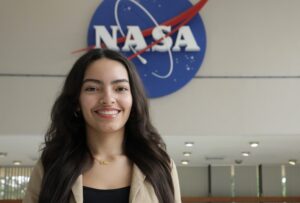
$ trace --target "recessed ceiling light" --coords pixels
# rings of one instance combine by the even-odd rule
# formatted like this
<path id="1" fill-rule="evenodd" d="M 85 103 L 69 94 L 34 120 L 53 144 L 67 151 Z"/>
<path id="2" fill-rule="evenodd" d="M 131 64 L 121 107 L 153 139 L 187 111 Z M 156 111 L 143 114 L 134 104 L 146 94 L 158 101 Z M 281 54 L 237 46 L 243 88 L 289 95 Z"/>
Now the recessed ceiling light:
<path id="1" fill-rule="evenodd" d="M 192 153 L 190 152 L 183 152 L 183 154 L 186 158 L 187 157 L 191 156 Z"/>
<path id="2" fill-rule="evenodd" d="M 259 146 L 259 142 L 249 142 L 249 145 L 253 148 L 255 148 Z"/>
<path id="3" fill-rule="evenodd" d="M 242 152 L 242 155 L 246 157 L 250 156 L 250 152 Z"/>
<path id="4" fill-rule="evenodd" d="M 294 166 L 294 164 L 295 166 L 297 161 L 295 160 L 289 160 L 288 164 L 289 162 L 289 164 Z"/>
<path id="5" fill-rule="evenodd" d="M 182 160 L 181 163 L 183 165 L 188 165 L 189 163 L 189 161 L 187 160 Z"/>
<path id="6" fill-rule="evenodd" d="M 21 165 L 22 162 L 20 161 L 13 161 L 13 164 L 16 165 Z"/>
<path id="7" fill-rule="evenodd" d="M 8 154 L 4 152 L 0 152 L 0 159 L 2 157 L 6 157 L 7 155 Z"/>
<path id="8" fill-rule="evenodd" d="M 185 146 L 188 147 L 192 147 L 194 144 L 194 142 L 185 142 Z"/>
<path id="9" fill-rule="evenodd" d="M 39 160 L 38 159 L 38 157 L 36 156 L 29 156 L 30 160 L 35 161 Z"/>
<path id="10" fill-rule="evenodd" d="M 238 159 L 240 160 L 235 160 L 235 163 L 238 164 L 242 164 L 243 160 Z"/>

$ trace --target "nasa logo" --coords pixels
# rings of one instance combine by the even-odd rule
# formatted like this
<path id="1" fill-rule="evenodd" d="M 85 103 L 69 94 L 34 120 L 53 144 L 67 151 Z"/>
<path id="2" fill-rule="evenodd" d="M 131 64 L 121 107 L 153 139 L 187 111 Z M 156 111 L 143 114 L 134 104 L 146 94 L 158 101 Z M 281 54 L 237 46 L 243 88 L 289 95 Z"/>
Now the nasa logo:
<path id="1" fill-rule="evenodd" d="M 89 25 L 88 34 L 88 47 L 107 47 L 121 52 L 129 58 L 136 66 L 145 86 L 149 98 L 156 98 L 170 94 L 178 90 L 188 83 L 197 73 L 203 61 L 206 48 L 206 35 L 203 22 L 199 14 L 199 10 L 204 6 L 207 0 L 200 0 L 197 4 L 193 5 L 187 0 L 176 0 L 176 4 L 171 0 L 112 0 L 103 0 L 96 10 Z"/>

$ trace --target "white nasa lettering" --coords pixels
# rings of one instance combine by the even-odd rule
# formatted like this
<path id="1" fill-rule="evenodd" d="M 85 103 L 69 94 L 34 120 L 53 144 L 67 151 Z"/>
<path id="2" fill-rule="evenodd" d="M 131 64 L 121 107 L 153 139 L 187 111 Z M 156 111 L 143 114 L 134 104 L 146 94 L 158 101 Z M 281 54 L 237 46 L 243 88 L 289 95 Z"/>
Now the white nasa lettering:
<path id="1" fill-rule="evenodd" d="M 171 37 L 167 37 L 163 39 L 159 44 L 155 45 L 152 47 L 152 51 L 164 52 L 168 51 L 172 47 L 173 41 Z M 152 32 L 152 37 L 153 35 L 154 40 L 158 40 L 166 35 L 167 34 L 162 31 L 171 32 L 171 26 L 166 26 L 162 25 L 162 26 L 155 27 Z"/>
<path id="2" fill-rule="evenodd" d="M 200 47 L 199 47 L 191 30 L 189 26 L 182 26 L 178 31 L 178 32 L 174 47 L 172 49 L 173 41 L 171 37 L 165 37 L 161 42 L 157 44 L 152 47 L 151 51 L 164 52 L 170 50 L 177 52 L 181 51 L 181 48 L 188 52 L 195 51 L 200 51 Z M 94 26 L 96 39 L 96 47 L 101 48 L 102 41 L 108 48 L 119 51 L 121 50 L 117 45 L 117 33 L 119 29 L 118 26 L 110 26 L 112 33 L 112 37 L 109 33 L 105 26 Z M 147 47 L 147 44 L 143 36 L 142 32 L 138 26 L 127 26 L 128 31 L 126 37 L 124 45 L 121 49 L 124 51 L 129 51 L 133 49 L 137 51 L 141 50 Z M 158 40 L 165 36 L 167 33 L 171 32 L 171 26 L 162 25 L 155 27 L 152 31 L 152 36 L 154 40 Z"/>
<path id="3" fill-rule="evenodd" d="M 177 36 L 174 47 L 173 47 L 172 51 L 180 51 L 180 47 L 186 47 L 185 50 L 186 51 L 200 51 L 200 48 L 197 44 L 194 37 L 192 32 L 189 26 L 182 26 L 179 30 Z"/>
<path id="4" fill-rule="evenodd" d="M 133 48 L 138 51 L 143 49 L 148 46 L 147 45 L 140 29 L 138 26 L 127 26 L 128 32 L 126 36 L 126 40 L 124 46 L 122 47 L 122 51 L 130 51 L 130 48 Z"/>
<path id="5" fill-rule="evenodd" d="M 112 30 L 112 36 L 110 35 L 105 26 L 94 26 L 94 28 L 96 31 L 95 35 L 96 37 L 96 42 L 95 46 L 98 48 L 101 48 L 101 41 L 103 41 L 106 45 L 108 47 L 111 49 L 118 51 L 119 51 L 119 47 L 117 45 L 117 35 L 118 27 L 116 26 L 110 26 Z"/>

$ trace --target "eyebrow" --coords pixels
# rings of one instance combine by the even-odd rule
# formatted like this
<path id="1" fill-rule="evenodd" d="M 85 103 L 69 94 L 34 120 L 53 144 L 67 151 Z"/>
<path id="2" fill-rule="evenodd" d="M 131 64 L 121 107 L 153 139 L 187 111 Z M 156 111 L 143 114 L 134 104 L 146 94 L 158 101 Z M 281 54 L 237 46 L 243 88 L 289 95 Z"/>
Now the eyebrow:
<path id="1" fill-rule="evenodd" d="M 100 80 L 94 79 L 88 79 L 90 78 L 86 79 L 83 81 L 83 84 L 87 82 L 91 82 L 99 84 L 103 84 L 104 83 Z M 113 84 L 125 82 L 128 83 L 130 82 L 126 79 L 116 79 L 118 80 L 114 80 L 110 83 Z"/>

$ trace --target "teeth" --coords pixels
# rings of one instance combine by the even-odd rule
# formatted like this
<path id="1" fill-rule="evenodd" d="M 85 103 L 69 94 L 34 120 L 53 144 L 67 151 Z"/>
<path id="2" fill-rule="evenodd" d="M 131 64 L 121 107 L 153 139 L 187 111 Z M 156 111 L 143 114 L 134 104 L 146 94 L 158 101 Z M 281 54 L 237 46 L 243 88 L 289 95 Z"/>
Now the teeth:
<path id="1" fill-rule="evenodd" d="M 116 110 L 112 110 L 114 111 L 97 111 L 97 113 L 107 115 L 113 115 L 118 114 L 118 111 Z"/>

